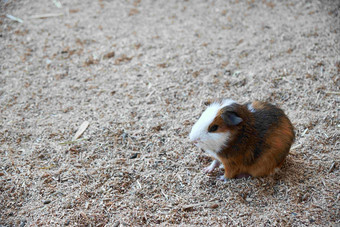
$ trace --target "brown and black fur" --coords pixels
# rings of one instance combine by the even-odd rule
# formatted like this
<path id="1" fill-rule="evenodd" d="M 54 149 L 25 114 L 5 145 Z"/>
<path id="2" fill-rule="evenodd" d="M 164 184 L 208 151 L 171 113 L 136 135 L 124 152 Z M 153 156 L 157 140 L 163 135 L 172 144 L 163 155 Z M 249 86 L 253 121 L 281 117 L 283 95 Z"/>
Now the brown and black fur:
<path id="1" fill-rule="evenodd" d="M 241 174 L 248 174 L 255 177 L 270 175 L 277 168 L 281 166 L 287 156 L 295 137 L 293 127 L 290 121 L 281 109 L 273 105 L 255 100 L 252 105 L 255 112 L 251 112 L 247 107 L 248 104 L 241 105 L 235 103 L 221 109 L 211 125 L 217 124 L 220 128 L 215 132 L 225 132 L 229 131 L 231 135 L 229 141 L 222 151 L 218 152 L 218 156 L 225 168 L 225 178 L 234 178 Z M 227 115 L 232 113 L 243 120 L 237 125 L 229 124 L 225 120 Z"/>

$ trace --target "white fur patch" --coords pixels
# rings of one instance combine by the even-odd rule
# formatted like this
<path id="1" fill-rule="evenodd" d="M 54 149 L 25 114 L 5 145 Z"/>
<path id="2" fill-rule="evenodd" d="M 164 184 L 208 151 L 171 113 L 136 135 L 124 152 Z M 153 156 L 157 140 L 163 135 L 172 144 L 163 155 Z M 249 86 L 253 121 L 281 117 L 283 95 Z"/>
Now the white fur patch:
<path id="1" fill-rule="evenodd" d="M 205 150 L 206 153 L 217 160 L 218 161 L 220 162 L 220 160 L 216 153 L 210 150 Z"/>
<path id="2" fill-rule="evenodd" d="M 203 113 L 199 119 L 194 125 L 191 131 L 189 136 L 191 141 L 196 141 L 196 145 L 204 150 L 213 157 L 218 159 L 216 154 L 220 151 L 227 142 L 230 137 L 230 132 L 218 133 L 209 133 L 208 128 L 215 118 L 219 110 L 224 107 L 236 102 L 230 99 L 226 99 L 221 103 L 212 103 Z"/>
<path id="3" fill-rule="evenodd" d="M 223 100 L 223 101 L 221 105 L 221 109 L 222 108 L 226 106 L 228 106 L 237 102 L 233 101 L 235 100 L 230 99 L 227 99 Z"/>
<path id="4" fill-rule="evenodd" d="M 255 110 L 251 103 L 250 102 L 247 106 L 247 107 L 249 111 L 254 113 L 255 111 Z"/>

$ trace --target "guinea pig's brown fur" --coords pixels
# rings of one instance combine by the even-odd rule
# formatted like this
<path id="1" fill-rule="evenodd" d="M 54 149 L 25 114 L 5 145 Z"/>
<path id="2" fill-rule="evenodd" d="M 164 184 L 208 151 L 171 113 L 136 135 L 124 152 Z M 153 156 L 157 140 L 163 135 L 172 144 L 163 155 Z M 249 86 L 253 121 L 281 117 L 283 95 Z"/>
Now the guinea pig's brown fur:
<path id="1" fill-rule="evenodd" d="M 254 177 L 264 176 L 272 174 L 276 168 L 281 166 L 285 159 L 295 138 L 293 127 L 290 121 L 283 111 L 273 105 L 258 101 L 242 105 L 235 103 L 221 109 L 213 121 L 209 126 L 218 125 L 218 129 L 214 132 L 230 132 L 230 138 L 227 146 L 222 149 L 217 155 L 220 160 L 224 165 L 226 178 L 234 178 L 241 174 L 248 174 Z M 242 122 L 236 125 L 229 125 L 223 120 L 222 115 L 228 112 L 232 112 L 242 119 Z"/>

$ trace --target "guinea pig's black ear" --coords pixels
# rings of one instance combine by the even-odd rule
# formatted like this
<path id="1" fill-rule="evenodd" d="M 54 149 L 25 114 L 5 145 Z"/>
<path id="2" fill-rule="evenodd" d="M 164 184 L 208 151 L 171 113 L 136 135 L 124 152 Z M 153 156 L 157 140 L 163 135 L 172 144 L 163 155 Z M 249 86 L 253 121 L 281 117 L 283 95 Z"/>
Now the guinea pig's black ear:
<path id="1" fill-rule="evenodd" d="M 230 111 L 226 111 L 222 113 L 221 117 L 227 125 L 234 126 L 238 125 L 240 123 L 243 121 L 242 118 L 241 118 L 234 112 Z"/>

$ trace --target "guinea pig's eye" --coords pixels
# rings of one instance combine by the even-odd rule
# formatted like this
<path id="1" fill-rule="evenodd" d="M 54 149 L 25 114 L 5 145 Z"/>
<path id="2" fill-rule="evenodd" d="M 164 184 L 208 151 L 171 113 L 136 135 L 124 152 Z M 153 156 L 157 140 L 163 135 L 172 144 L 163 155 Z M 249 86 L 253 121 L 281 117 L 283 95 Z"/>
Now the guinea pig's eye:
<path id="1" fill-rule="evenodd" d="M 218 125 L 213 125 L 213 127 L 212 125 L 208 131 L 210 132 L 214 132 L 218 129 Z"/>

